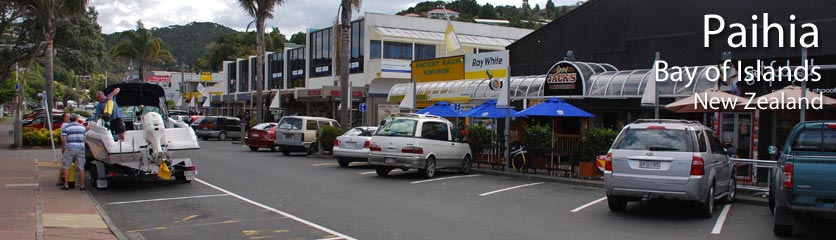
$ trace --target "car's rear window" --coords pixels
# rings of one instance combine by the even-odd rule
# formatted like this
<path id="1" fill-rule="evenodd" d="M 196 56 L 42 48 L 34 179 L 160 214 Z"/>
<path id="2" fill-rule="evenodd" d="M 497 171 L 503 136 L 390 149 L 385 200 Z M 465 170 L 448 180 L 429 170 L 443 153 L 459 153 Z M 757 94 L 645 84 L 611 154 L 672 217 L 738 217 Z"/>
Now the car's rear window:
<path id="1" fill-rule="evenodd" d="M 642 129 L 632 128 L 626 130 L 614 145 L 613 149 L 636 150 L 661 151 L 688 152 L 692 152 L 693 150 L 692 144 L 693 141 L 686 130 L 664 129 Z"/>
<path id="2" fill-rule="evenodd" d="M 358 127 L 350 130 L 343 134 L 343 136 L 364 136 L 368 137 L 373 135 L 377 128 L 364 128 Z"/>
<path id="3" fill-rule="evenodd" d="M 384 136 L 406 136 L 410 137 L 414 135 L 417 123 L 418 120 L 398 118 L 390 119 L 385 121 L 383 125 L 379 127 L 375 135 Z"/>
<path id="4" fill-rule="evenodd" d="M 213 124 L 216 122 L 217 118 L 213 117 L 206 117 L 199 121 L 200 123 Z"/>
<path id="5" fill-rule="evenodd" d="M 300 130 L 302 129 L 302 126 L 303 120 L 299 118 L 293 118 L 285 117 L 287 118 L 282 118 L 279 123 L 279 129 Z"/>
<path id="6" fill-rule="evenodd" d="M 791 147 L 791 151 L 809 151 L 820 152 L 820 151 L 836 153 L 836 129 L 822 128 L 815 127 L 813 128 L 807 128 L 800 130 Z"/>
<path id="7" fill-rule="evenodd" d="M 252 128 L 256 130 L 261 130 L 265 131 L 270 129 L 276 125 L 275 123 L 260 123 L 262 124 L 258 124 L 253 127 Z"/>

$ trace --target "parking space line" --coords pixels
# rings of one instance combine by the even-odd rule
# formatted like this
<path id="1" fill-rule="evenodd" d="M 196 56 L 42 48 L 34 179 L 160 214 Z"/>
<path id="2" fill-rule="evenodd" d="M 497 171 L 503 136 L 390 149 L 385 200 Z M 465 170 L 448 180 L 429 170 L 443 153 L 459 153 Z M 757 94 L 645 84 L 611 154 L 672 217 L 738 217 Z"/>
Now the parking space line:
<path id="1" fill-rule="evenodd" d="M 580 211 L 590 206 L 594 205 L 603 201 L 607 199 L 607 197 L 603 197 L 603 198 L 598 199 L 586 204 L 572 210 L 569 212 L 575 213 Z"/>
<path id="2" fill-rule="evenodd" d="M 316 167 L 319 166 L 325 166 L 336 165 L 339 163 L 321 163 L 317 164 L 313 164 L 312 166 Z"/>
<path id="3" fill-rule="evenodd" d="M 230 195 L 243 201 L 251 204 L 266 210 L 276 213 L 294 220 L 312 227 L 334 235 L 347 240 L 357 240 L 353 238 L 346 235 L 324 227 L 314 223 L 284 212 L 249 199 L 236 194 L 222 188 L 216 186 L 197 178 L 194 179 L 194 180 L 212 188 Z"/>
<path id="4" fill-rule="evenodd" d="M 720 234 L 722 230 L 724 223 L 726 219 L 731 206 L 731 204 L 726 204 L 721 212 L 720 216 L 719 216 L 711 233 L 714 234 Z"/>
<path id="5" fill-rule="evenodd" d="M 482 176 L 480 175 L 458 175 L 460 176 L 455 176 L 439 178 L 432 179 L 426 180 L 416 181 L 409 183 L 412 184 L 417 184 L 421 183 L 437 181 L 450 179 L 461 178 L 469 177 L 473 177 Z"/>
<path id="6" fill-rule="evenodd" d="M 510 190 L 525 187 L 537 185 L 545 183 L 543 182 L 537 182 L 535 183 L 525 184 L 512 187 L 510 187 L 493 191 L 480 194 L 478 195 L 481 196 L 485 196 L 496 193 Z"/>
<path id="7" fill-rule="evenodd" d="M 148 199 L 144 200 L 126 201 L 108 203 L 108 205 L 114 205 L 125 204 L 134 203 L 153 202 L 158 201 L 177 200 L 186 199 L 201 198 L 212 197 L 227 196 L 230 194 L 214 194 L 212 195 L 204 195 L 192 196 L 180 197 L 168 198 Z"/>
<path id="8" fill-rule="evenodd" d="M 374 174 L 377 172 L 375 171 L 372 171 L 368 172 L 362 172 L 357 174 L 359 174 L 363 175 Z"/>

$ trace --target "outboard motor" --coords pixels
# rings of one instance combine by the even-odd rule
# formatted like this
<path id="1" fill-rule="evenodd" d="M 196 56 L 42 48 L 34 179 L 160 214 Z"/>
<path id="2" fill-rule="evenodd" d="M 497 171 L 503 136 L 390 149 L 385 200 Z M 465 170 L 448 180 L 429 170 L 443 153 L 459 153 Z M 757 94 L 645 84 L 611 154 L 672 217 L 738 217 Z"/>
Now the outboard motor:
<path id="1" fill-rule="evenodd" d="M 155 112 L 149 112 L 144 114 L 141 121 L 141 125 L 144 133 L 145 139 L 152 151 L 151 157 L 155 162 L 159 160 L 160 157 L 164 156 L 162 145 L 165 138 L 165 125 L 163 119 L 161 115 Z"/>

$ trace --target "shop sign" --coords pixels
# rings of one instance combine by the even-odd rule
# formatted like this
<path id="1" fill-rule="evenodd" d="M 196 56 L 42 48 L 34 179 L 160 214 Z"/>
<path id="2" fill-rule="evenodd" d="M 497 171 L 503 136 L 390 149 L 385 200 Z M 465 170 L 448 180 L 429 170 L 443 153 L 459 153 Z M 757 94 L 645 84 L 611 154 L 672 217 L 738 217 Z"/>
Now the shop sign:
<path id="1" fill-rule="evenodd" d="M 564 96 L 583 95 L 583 77 L 578 69 L 575 68 L 575 65 L 568 62 L 559 62 L 551 67 L 547 73 L 545 80 L 544 95 L 547 96 Z"/>
<path id="2" fill-rule="evenodd" d="M 171 81 L 171 77 L 169 76 L 147 76 L 146 79 L 147 82 L 152 83 L 150 82 L 164 83 L 168 83 Z"/>
<path id="3" fill-rule="evenodd" d="M 405 60 L 385 59 L 380 59 L 380 65 L 381 69 L 376 76 L 386 78 L 393 78 L 408 79 L 411 73 L 410 62 Z"/>
<path id="4" fill-rule="evenodd" d="M 475 54 L 469 54 L 465 55 L 465 79 L 500 79 L 508 76 L 507 70 L 510 59 L 508 50 L 501 50 L 503 51 L 498 51 Z"/>
<path id="5" fill-rule="evenodd" d="M 201 72 L 200 77 L 200 81 L 211 81 L 212 79 L 212 74 L 209 72 Z"/>
<path id="6" fill-rule="evenodd" d="M 411 65 L 412 73 L 413 78 L 418 82 L 427 82 L 448 81 L 464 79 L 464 56 L 454 56 L 452 57 L 436 58 L 427 60 L 413 61 Z"/>

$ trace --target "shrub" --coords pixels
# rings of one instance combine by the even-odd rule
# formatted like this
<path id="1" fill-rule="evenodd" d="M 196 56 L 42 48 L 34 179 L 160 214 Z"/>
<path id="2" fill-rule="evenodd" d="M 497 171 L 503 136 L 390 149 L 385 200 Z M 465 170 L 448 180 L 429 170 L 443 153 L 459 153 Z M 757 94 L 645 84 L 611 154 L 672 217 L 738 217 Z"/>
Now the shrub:
<path id="1" fill-rule="evenodd" d="M 79 115 L 80 116 L 87 118 L 89 118 L 91 115 L 91 113 L 87 111 L 83 110 L 77 110 L 75 111 L 74 112 L 74 113 Z"/>
<path id="2" fill-rule="evenodd" d="M 580 142 L 581 152 L 581 161 L 594 161 L 598 155 L 604 154 L 608 151 L 619 132 L 608 128 L 591 128 L 586 134 L 584 139 Z"/>
<path id="3" fill-rule="evenodd" d="M 472 126 L 468 129 L 468 143 L 472 145 L 480 145 L 489 144 L 491 139 L 491 131 L 483 126 L 478 125 Z"/>
<path id="4" fill-rule="evenodd" d="M 543 149 L 547 149 L 551 148 L 552 134 L 552 129 L 545 125 L 533 121 L 530 125 L 525 128 L 523 138 L 523 144 L 529 148 Z"/>
<path id="5" fill-rule="evenodd" d="M 342 128 L 333 126 L 325 126 L 318 132 L 319 136 L 319 143 L 323 150 L 328 151 L 332 151 L 334 144 L 334 140 L 345 132 Z"/>
<path id="6" fill-rule="evenodd" d="M 49 129 L 24 128 L 22 136 L 23 144 L 25 146 L 51 146 L 50 140 Z M 53 140 L 57 146 L 55 147 L 60 147 L 60 129 L 53 130 Z"/>

